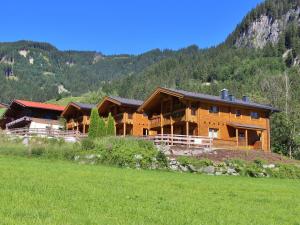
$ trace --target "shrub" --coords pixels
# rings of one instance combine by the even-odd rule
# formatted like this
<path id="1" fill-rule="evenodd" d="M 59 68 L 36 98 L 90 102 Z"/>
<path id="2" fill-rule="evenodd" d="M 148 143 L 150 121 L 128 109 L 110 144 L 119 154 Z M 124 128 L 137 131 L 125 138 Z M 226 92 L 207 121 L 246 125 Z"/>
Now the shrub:
<path id="1" fill-rule="evenodd" d="M 102 137 L 106 136 L 107 132 L 106 125 L 104 119 L 105 118 L 100 117 L 98 121 L 100 122 L 98 122 L 97 137 Z"/>
<path id="2" fill-rule="evenodd" d="M 114 136 L 115 134 L 115 128 L 114 119 L 111 114 L 110 112 L 108 117 L 107 124 L 107 130 L 106 135 L 110 136 Z"/>
<path id="3" fill-rule="evenodd" d="M 177 158 L 177 160 L 181 165 L 185 166 L 192 165 L 198 169 L 204 167 L 208 166 L 213 165 L 213 162 L 211 160 L 207 159 L 201 159 L 201 160 L 191 157 L 185 156 L 181 156 Z"/>
<path id="4" fill-rule="evenodd" d="M 90 119 L 90 123 L 89 132 L 88 134 L 89 138 L 96 138 L 98 136 L 98 132 L 99 120 L 100 120 L 98 110 L 99 109 L 96 108 L 92 109 Z"/>
<path id="5" fill-rule="evenodd" d="M 157 151 L 153 143 L 147 141 L 130 138 L 110 137 L 106 137 L 99 139 L 99 138 L 95 140 L 95 151 L 101 155 L 101 161 L 102 163 L 115 165 L 123 167 L 130 167 L 134 168 L 138 166 L 138 167 L 143 168 L 150 168 L 153 164 L 153 162 L 156 162 Z"/>
<path id="6" fill-rule="evenodd" d="M 91 150 L 95 148 L 95 144 L 93 140 L 90 138 L 85 138 L 87 139 L 83 139 L 81 142 L 81 149 L 84 150 Z"/>

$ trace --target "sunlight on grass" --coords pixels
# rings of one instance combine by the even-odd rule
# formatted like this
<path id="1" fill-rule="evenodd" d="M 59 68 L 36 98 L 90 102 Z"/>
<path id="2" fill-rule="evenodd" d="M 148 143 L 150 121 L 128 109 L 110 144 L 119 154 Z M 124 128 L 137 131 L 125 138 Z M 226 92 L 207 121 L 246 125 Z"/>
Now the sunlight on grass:
<path id="1" fill-rule="evenodd" d="M 0 187 L 0 219 L 2 224 L 139 224 L 241 224 L 298 224 L 300 221 L 297 215 L 300 210 L 300 182 L 296 180 L 264 179 L 257 179 L 242 177 L 221 177 L 153 171 L 141 171 L 129 169 L 123 169 L 111 167 L 79 165 L 67 162 L 0 156 Z"/>

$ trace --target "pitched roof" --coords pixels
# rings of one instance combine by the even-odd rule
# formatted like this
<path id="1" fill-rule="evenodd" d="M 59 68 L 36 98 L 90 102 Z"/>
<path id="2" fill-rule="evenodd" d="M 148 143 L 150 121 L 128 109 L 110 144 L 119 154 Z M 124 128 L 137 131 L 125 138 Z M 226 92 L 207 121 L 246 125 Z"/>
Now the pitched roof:
<path id="1" fill-rule="evenodd" d="M 176 95 L 182 98 L 188 98 L 200 100 L 214 101 L 233 105 L 237 105 L 255 108 L 277 112 L 278 110 L 269 105 L 260 104 L 252 102 L 247 102 L 240 99 L 236 99 L 232 101 L 228 99 L 223 99 L 219 96 L 216 96 L 205 94 L 180 90 L 170 88 L 166 88 L 158 87 L 154 92 L 149 98 L 158 91 L 171 93 Z M 147 101 L 146 99 L 145 104 Z M 140 108 L 143 107 L 142 105 Z"/>
<path id="2" fill-rule="evenodd" d="M 124 98 L 115 96 L 107 96 L 110 98 L 115 100 L 116 101 L 120 102 L 120 104 L 135 106 L 139 106 L 142 105 L 143 101 L 139 100 L 133 99 Z"/>
<path id="3" fill-rule="evenodd" d="M 62 111 L 66 108 L 63 106 L 56 105 L 54 104 L 50 104 L 46 103 L 36 102 L 21 100 L 15 100 L 11 103 L 13 104 L 14 103 L 24 106 L 22 107 L 37 108 L 51 110 L 58 111 Z"/>
<path id="4" fill-rule="evenodd" d="M 93 104 L 91 104 L 81 103 L 77 102 L 72 102 L 73 104 L 84 110 L 91 110 L 97 106 Z"/>
<path id="5" fill-rule="evenodd" d="M 186 91 L 182 90 L 173 89 L 169 88 L 164 88 L 166 89 L 175 92 L 179 93 L 187 97 L 199 99 L 217 101 L 227 103 L 229 104 L 233 104 L 247 106 L 264 109 L 273 111 L 273 110 L 277 111 L 272 106 L 268 105 L 260 104 L 252 102 L 246 102 L 240 99 L 235 99 L 234 101 L 226 100 L 228 99 L 223 99 L 219 96 L 215 96 L 206 94 L 191 92 Z"/>

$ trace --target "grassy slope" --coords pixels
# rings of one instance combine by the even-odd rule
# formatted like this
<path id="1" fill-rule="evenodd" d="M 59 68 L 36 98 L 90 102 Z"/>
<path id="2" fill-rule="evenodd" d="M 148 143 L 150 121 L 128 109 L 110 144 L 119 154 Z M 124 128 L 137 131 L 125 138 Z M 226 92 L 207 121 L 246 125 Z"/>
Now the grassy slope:
<path id="1" fill-rule="evenodd" d="M 217 177 L 163 172 L 151 171 L 140 171 L 98 166 L 86 166 L 63 162 L 7 157 L 0 156 L 0 220 L 2 224 L 139 224 L 193 224 L 197 225 L 202 224 L 300 224 L 300 219 L 297 215 L 300 210 L 300 184 L 299 180 L 257 179 L 238 177 Z"/>
<path id="2" fill-rule="evenodd" d="M 0 112 L 0 119 L 4 113 L 5 113 L 6 109 L 2 109 L 1 107 Z"/>

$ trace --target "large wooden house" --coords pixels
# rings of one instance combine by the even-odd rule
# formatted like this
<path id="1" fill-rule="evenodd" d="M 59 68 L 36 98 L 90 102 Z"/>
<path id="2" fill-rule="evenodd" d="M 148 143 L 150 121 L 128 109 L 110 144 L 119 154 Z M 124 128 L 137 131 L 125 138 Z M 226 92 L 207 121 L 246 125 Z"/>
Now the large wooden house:
<path id="1" fill-rule="evenodd" d="M 148 134 L 148 117 L 143 114 L 136 111 L 141 106 L 143 102 L 139 100 L 131 99 L 124 98 L 111 96 L 106 96 L 103 100 L 98 106 L 99 115 L 103 117 L 107 117 L 110 113 L 114 117 L 116 130 L 116 135 L 123 135 L 123 136 L 127 135 L 140 136 Z"/>
<path id="2" fill-rule="evenodd" d="M 270 125 L 269 120 L 270 114 L 276 110 L 270 106 L 255 103 L 250 101 L 248 97 L 244 95 L 243 99 L 237 99 L 233 96 L 228 94 L 228 90 L 222 90 L 220 96 L 214 96 L 180 90 L 159 87 L 149 96 L 139 108 L 138 111 L 148 115 L 148 125 L 149 135 L 164 134 L 191 135 L 212 137 L 214 146 L 229 147 L 237 147 L 241 148 L 246 147 L 249 149 L 261 149 L 265 151 L 270 151 Z"/>
<path id="3" fill-rule="evenodd" d="M 3 129 L 26 128 L 37 129 L 43 128 L 56 129 L 63 129 L 63 126 L 60 124 L 59 119 L 60 115 L 64 109 L 64 107 L 53 104 L 48 104 L 37 102 L 28 101 L 20 100 L 14 100 L 10 105 L 2 117 L 0 121 L 0 127 Z"/>
<path id="4" fill-rule="evenodd" d="M 96 105 L 81 103 L 72 102 L 67 105 L 67 106 L 63 112 L 62 112 L 61 116 L 66 119 L 66 129 L 69 130 L 75 130 L 80 131 L 80 132 L 85 134 L 88 132 L 90 123 L 90 118 L 91 110 L 96 107 Z"/>

